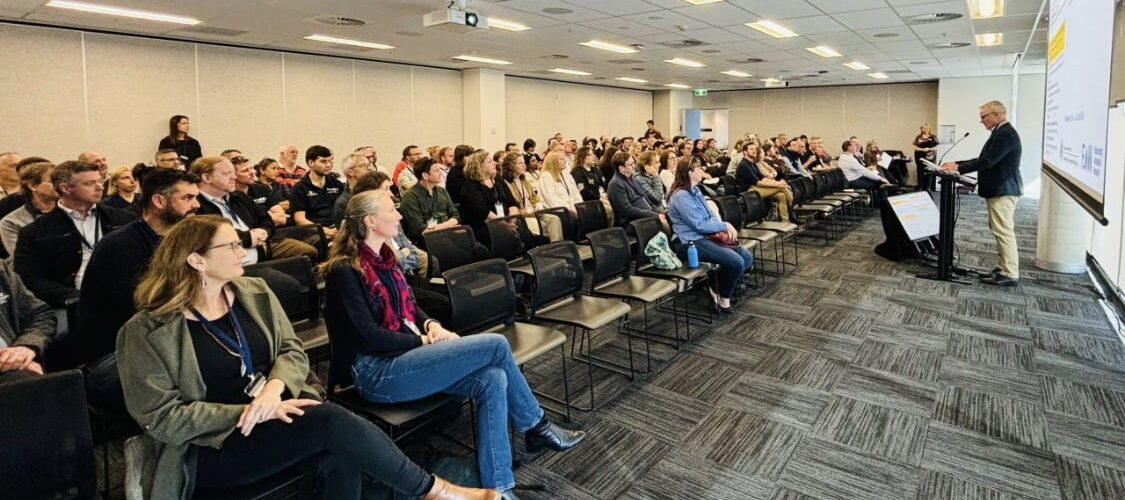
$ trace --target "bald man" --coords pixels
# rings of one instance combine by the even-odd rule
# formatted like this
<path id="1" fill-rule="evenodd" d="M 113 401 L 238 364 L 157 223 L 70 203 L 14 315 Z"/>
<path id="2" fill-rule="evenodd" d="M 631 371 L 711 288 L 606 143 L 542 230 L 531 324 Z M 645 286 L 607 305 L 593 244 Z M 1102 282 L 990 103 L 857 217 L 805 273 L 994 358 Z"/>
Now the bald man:
<path id="1" fill-rule="evenodd" d="M 17 153 L 11 152 L 0 153 L 0 198 L 4 198 L 10 194 L 19 192 L 20 186 L 19 174 L 16 170 L 16 166 L 22 159 Z"/>
<path id="2" fill-rule="evenodd" d="M 108 163 L 106 157 L 100 153 L 92 150 L 90 151 L 86 151 L 80 154 L 77 159 L 78 161 L 92 164 L 96 166 L 104 187 L 108 182 Z"/>

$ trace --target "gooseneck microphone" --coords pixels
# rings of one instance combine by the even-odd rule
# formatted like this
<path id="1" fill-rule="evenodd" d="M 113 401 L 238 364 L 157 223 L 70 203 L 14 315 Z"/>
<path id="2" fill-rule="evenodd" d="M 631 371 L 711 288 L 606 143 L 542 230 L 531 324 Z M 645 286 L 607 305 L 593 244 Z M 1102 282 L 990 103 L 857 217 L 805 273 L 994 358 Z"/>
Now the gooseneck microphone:
<path id="1" fill-rule="evenodd" d="M 940 168 L 943 159 L 947 155 L 961 142 L 970 135 L 970 132 L 966 132 L 961 138 L 957 139 L 945 153 L 944 152 L 935 164 Z"/>

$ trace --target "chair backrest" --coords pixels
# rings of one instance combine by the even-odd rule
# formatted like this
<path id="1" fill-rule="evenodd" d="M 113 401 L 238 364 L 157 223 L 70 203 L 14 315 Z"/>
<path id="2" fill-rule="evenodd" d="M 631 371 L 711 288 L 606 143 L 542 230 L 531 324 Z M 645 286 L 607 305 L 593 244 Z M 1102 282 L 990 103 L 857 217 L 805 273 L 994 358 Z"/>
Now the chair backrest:
<path id="1" fill-rule="evenodd" d="M 795 184 L 800 186 L 803 193 L 803 201 L 806 202 L 816 199 L 815 183 L 811 179 L 802 177 L 802 178 L 796 180 Z"/>
<path id="2" fill-rule="evenodd" d="M 644 252 L 644 248 L 653 237 L 664 230 L 663 224 L 658 217 L 647 217 L 639 219 L 630 222 L 630 226 L 637 239 L 637 246 L 634 255 L 634 260 L 638 268 L 644 267 L 651 262 Z"/>
<path id="3" fill-rule="evenodd" d="M 538 210 L 535 214 L 540 228 L 548 227 L 549 224 L 544 222 L 544 216 L 550 215 L 559 219 L 561 226 L 563 238 L 570 241 L 579 241 L 579 224 L 573 213 L 567 207 L 554 207 Z"/>
<path id="4" fill-rule="evenodd" d="M 729 223 L 736 228 L 740 228 L 744 227 L 744 219 L 742 211 L 742 204 L 737 196 L 722 196 L 715 200 L 720 212 L 722 220 Z"/>
<path id="5" fill-rule="evenodd" d="M 592 200 L 574 204 L 577 213 L 579 224 L 579 238 L 584 239 L 588 233 L 608 227 L 608 215 L 606 214 L 605 207 L 600 200 Z"/>
<path id="6" fill-rule="evenodd" d="M 439 272 L 447 271 L 479 260 L 477 241 L 471 227 L 464 225 L 423 233 L 427 253 L 431 259 L 430 274 L 435 275 Z"/>
<path id="7" fill-rule="evenodd" d="M 723 188 L 723 193 L 726 195 L 732 195 L 736 193 L 738 189 L 736 177 L 732 175 L 724 175 L 720 177 L 720 183 Z M 725 165 L 723 169 L 725 172 Z M 728 160 L 729 163 L 729 157 Z"/>
<path id="8" fill-rule="evenodd" d="M 769 210 L 759 193 L 753 190 L 740 193 L 745 207 L 745 216 L 744 220 L 748 225 L 762 221 L 767 215 Z"/>
<path id="9" fill-rule="evenodd" d="M 527 253 L 533 266 L 534 282 L 531 304 L 532 309 L 536 309 L 542 306 L 563 298 L 580 294 L 583 283 L 583 267 L 575 242 L 563 241 L 540 246 Z"/>
<path id="10" fill-rule="evenodd" d="M 88 415 L 82 374 L 77 370 L 69 370 L 0 385 L 0 455 L 0 491 L 3 496 L 13 495 L 20 498 L 94 498 L 97 490 L 94 451 Z"/>
<path id="11" fill-rule="evenodd" d="M 262 278 L 270 281 L 271 289 L 277 297 L 290 321 L 314 320 L 320 317 L 320 301 L 315 272 L 312 264 L 306 256 L 298 256 L 289 258 L 267 261 L 243 267 L 245 275 Z"/>
<path id="12" fill-rule="evenodd" d="M 508 260 L 520 259 L 527 249 L 527 245 L 519 233 L 526 232 L 526 225 L 521 214 L 487 220 L 486 225 L 489 237 L 490 257 Z M 521 225 L 525 231 L 520 230 Z"/>
<path id="13" fill-rule="evenodd" d="M 271 240 L 275 241 L 285 238 L 290 238 L 311 244 L 317 249 L 318 255 L 317 262 L 322 262 L 327 259 L 328 251 L 328 239 L 324 231 L 323 227 L 317 224 L 307 224 L 309 225 L 288 226 L 276 228 L 271 236 Z"/>
<path id="14" fill-rule="evenodd" d="M 831 182 L 831 186 L 834 191 L 839 191 L 847 188 L 847 181 L 845 175 L 841 169 L 834 169 L 829 172 Z"/>
<path id="15" fill-rule="evenodd" d="M 814 177 L 814 183 L 817 189 L 817 196 L 820 197 L 830 195 L 833 191 L 830 186 L 828 178 L 824 175 L 819 174 Z"/>
<path id="16" fill-rule="evenodd" d="M 624 228 L 614 227 L 596 231 L 587 235 L 592 248 L 593 258 L 593 273 L 591 283 L 591 288 L 607 280 L 618 276 L 625 275 L 629 272 L 632 256 L 627 234 Z"/>
<path id="17" fill-rule="evenodd" d="M 510 323 L 514 320 L 518 300 L 508 266 L 502 259 L 491 259 L 463 266 L 443 274 L 449 293 L 451 308 L 450 329 L 461 332 L 469 332 L 500 323 Z"/>

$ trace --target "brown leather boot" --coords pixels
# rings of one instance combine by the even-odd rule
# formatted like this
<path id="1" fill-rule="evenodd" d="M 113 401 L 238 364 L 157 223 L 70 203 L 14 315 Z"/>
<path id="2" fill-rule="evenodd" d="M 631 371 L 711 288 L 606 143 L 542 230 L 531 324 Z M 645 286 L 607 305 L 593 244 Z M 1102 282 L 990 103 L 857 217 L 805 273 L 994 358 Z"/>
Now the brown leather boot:
<path id="1" fill-rule="evenodd" d="M 435 480 L 434 484 L 430 491 L 422 498 L 425 500 L 500 500 L 501 496 L 499 492 L 489 489 L 482 489 L 462 487 L 444 480 L 440 477 L 434 476 Z"/>

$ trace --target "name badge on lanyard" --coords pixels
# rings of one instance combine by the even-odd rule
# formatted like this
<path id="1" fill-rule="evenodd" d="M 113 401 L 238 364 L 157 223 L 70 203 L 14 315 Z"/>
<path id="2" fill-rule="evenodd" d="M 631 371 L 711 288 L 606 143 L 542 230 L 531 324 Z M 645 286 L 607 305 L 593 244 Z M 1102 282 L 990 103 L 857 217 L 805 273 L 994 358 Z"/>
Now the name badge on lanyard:
<path id="1" fill-rule="evenodd" d="M 189 309 L 207 333 L 229 354 L 240 359 L 240 376 L 249 380 L 244 392 L 254 398 L 264 385 L 264 376 L 254 372 L 253 366 L 252 353 L 244 331 L 230 302 L 227 302 L 227 309 L 234 331 L 234 336 L 229 334 L 213 322 L 208 320 L 194 308 Z"/>
<path id="2" fill-rule="evenodd" d="M 501 202 L 497 202 L 494 207 L 494 211 L 497 216 L 502 217 L 505 215 L 503 203 Z"/>

